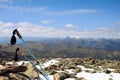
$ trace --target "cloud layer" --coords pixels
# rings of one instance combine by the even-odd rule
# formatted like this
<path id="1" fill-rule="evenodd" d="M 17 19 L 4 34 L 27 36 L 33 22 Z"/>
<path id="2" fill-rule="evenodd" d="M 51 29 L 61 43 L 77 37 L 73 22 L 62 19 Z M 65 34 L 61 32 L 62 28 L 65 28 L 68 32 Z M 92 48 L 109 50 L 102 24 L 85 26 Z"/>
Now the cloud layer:
<path id="1" fill-rule="evenodd" d="M 1 5 L 0 6 L 1 9 L 5 9 L 19 12 L 19 13 L 23 12 L 27 12 L 25 11 L 30 12 L 36 12 L 40 14 L 53 15 L 61 15 L 65 14 L 63 15 L 70 14 L 76 14 L 89 13 L 94 13 L 99 12 L 99 10 L 87 9 L 79 9 L 67 10 L 63 11 L 65 10 L 61 11 L 49 11 L 47 7 L 25 7 L 15 6 Z M 8 0 L 8 1 L 9 1 L 10 0 Z"/>
<path id="2" fill-rule="evenodd" d="M 65 27 L 68 28 L 72 28 L 77 27 L 75 25 L 71 24 L 66 24 Z"/>
<path id="3" fill-rule="evenodd" d="M 0 2 L 11 3 L 13 1 L 11 0 L 0 0 Z"/>
<path id="4" fill-rule="evenodd" d="M 53 23 L 53 21 L 49 20 L 41 20 L 41 23 L 46 24 Z"/>
<path id="5" fill-rule="evenodd" d="M 38 25 L 27 22 L 16 23 L 16 24 L 9 22 L 5 23 L 1 21 L 0 22 L 0 33 L 1 31 L 0 37 L 5 36 L 11 36 L 12 32 L 15 28 L 17 28 L 23 36 L 28 37 L 69 37 L 67 36 L 71 37 L 75 37 L 86 38 L 119 38 L 120 34 L 120 29 L 116 28 L 112 27 L 114 28 L 106 28 L 108 27 L 93 29 L 95 30 L 68 30 L 56 29 L 52 27 L 47 27 L 40 25 Z M 69 27 L 74 25 L 68 25 Z"/>

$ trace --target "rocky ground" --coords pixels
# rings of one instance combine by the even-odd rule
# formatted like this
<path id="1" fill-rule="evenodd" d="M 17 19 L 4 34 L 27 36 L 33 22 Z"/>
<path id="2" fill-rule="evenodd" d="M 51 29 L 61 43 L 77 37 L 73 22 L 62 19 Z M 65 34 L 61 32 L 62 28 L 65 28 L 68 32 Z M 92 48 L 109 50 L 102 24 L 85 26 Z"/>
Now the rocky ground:
<path id="1" fill-rule="evenodd" d="M 45 70 L 46 72 L 49 76 L 50 80 L 120 80 L 120 61 L 116 61 L 104 60 L 95 60 L 91 58 L 64 58 L 66 59 L 60 58 L 57 58 L 53 59 L 44 59 L 38 60 L 43 64 L 42 66 Z M 12 62 L 2 61 L 1 59 L 0 64 L 0 80 L 36 80 L 41 77 L 43 76 L 39 74 L 38 74 L 30 63 L 31 62 L 25 61 L 16 62 Z M 34 60 L 33 62 L 35 63 Z"/>

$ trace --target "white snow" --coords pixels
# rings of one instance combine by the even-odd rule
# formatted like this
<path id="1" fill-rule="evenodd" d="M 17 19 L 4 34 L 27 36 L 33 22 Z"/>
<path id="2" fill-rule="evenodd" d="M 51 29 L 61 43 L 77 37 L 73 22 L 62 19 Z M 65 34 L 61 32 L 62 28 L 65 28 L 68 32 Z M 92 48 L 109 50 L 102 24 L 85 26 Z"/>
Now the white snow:
<path id="1" fill-rule="evenodd" d="M 83 77 L 87 79 L 88 80 L 109 80 L 109 78 L 112 78 L 114 80 L 120 80 L 120 74 L 118 73 L 104 74 L 106 73 L 91 73 L 83 72 L 79 72 L 81 73 L 77 73 L 76 77 L 81 78 L 79 77 Z"/>
<path id="2" fill-rule="evenodd" d="M 83 66 L 79 65 L 76 67 L 78 67 L 82 68 L 82 72 L 78 73 L 77 73 L 76 77 L 81 78 L 79 77 L 83 77 L 88 80 L 109 80 L 109 78 L 113 79 L 114 80 L 120 80 L 120 74 L 118 73 L 105 74 L 104 72 L 98 73 L 100 72 L 94 73 L 89 73 L 84 71 L 88 70 L 93 71 L 95 70 L 91 68 L 86 68 Z M 108 68 L 108 70 L 114 71 L 115 69 Z M 102 69 L 103 69 L 101 65 L 100 67 Z"/>
<path id="3" fill-rule="evenodd" d="M 40 80 L 46 80 L 44 76 L 40 75 L 39 74 Z M 50 75 L 48 76 L 50 80 L 54 80 L 53 77 L 53 75 Z"/>
<path id="4" fill-rule="evenodd" d="M 114 80 L 120 80 L 120 74 L 118 73 L 105 74 L 104 72 L 102 73 L 96 72 L 98 73 L 91 73 L 85 72 L 86 70 L 93 71 L 95 70 L 91 68 L 85 68 L 84 66 L 80 65 L 76 66 L 82 68 L 82 72 L 78 73 L 77 73 L 76 77 L 81 78 L 79 77 L 83 77 L 87 80 L 109 80 L 109 78 L 113 79 Z M 44 65 L 43 63 L 44 67 L 47 67 L 54 64 L 55 64 L 56 66 L 59 61 L 55 59 L 53 59 L 49 61 L 44 63 Z M 74 69 L 68 69 L 68 71 L 67 69 L 68 73 L 73 73 Z M 53 80 L 53 75 L 49 75 L 50 80 Z M 68 79 L 64 79 L 67 80 L 75 80 L 75 78 L 66 78 Z M 114 71 L 114 69 L 108 68 L 108 70 Z M 43 80 L 45 80 L 44 77 Z M 59 72 L 59 71 L 58 70 L 58 72 Z M 42 77 L 41 76 L 41 78 L 42 78 Z"/>
<path id="5" fill-rule="evenodd" d="M 67 80 L 77 80 L 74 78 L 66 78 L 68 79 L 64 79 Z"/>
<path id="6" fill-rule="evenodd" d="M 115 69 L 114 69 L 109 68 L 106 70 L 115 71 Z"/>
<path id="7" fill-rule="evenodd" d="M 13 62 L 7 62 L 4 64 L 13 64 Z"/>
<path id="8" fill-rule="evenodd" d="M 76 67 L 80 67 L 82 70 L 83 71 L 89 70 L 90 71 L 94 71 L 94 69 L 88 68 L 83 67 L 85 66 L 79 65 Z"/>
<path id="9" fill-rule="evenodd" d="M 22 65 L 23 63 L 27 64 L 25 63 L 29 63 L 29 61 L 24 61 L 14 62 L 10 61 L 12 62 L 6 62 L 6 64 L 10 64 L 11 65 L 15 63 L 19 64 L 17 65 Z"/>
<path id="10" fill-rule="evenodd" d="M 113 76 L 112 79 L 115 80 L 120 80 L 120 73 L 111 73 L 111 76 Z"/>
<path id="11" fill-rule="evenodd" d="M 77 73 L 76 76 L 77 77 L 79 77 L 77 78 L 83 77 L 87 80 L 109 80 L 109 78 L 110 78 L 114 80 L 120 80 L 120 73 L 113 73 L 113 72 L 109 74 L 104 73 L 103 71 L 94 73 L 86 72 L 86 70 L 93 71 L 95 70 L 91 68 L 85 68 L 84 66 L 80 65 L 76 66 L 79 67 L 82 69 L 82 72 Z M 57 59 L 53 59 L 49 60 L 42 65 L 43 67 L 47 67 L 51 65 L 58 65 L 56 64 L 60 61 Z M 74 69 L 68 69 L 68 71 L 67 69 L 68 73 L 73 73 Z M 53 75 L 49 75 L 47 76 L 51 79 L 49 80 L 54 80 L 53 77 Z M 64 79 L 67 80 L 75 80 L 75 78 L 66 78 L 68 79 Z M 42 78 L 42 80 L 47 80 L 41 75 L 40 74 L 40 78 Z M 19 65 L 20 65 L 24 62 L 22 61 L 16 63 Z M 114 71 L 115 69 L 108 68 L 107 70 Z M 15 62 L 8 62 L 5 64 L 12 64 Z M 102 69 L 103 66 L 99 66 L 99 67 L 102 71 L 103 67 Z M 56 71 L 59 72 L 65 72 L 63 71 Z M 24 63 L 29 63 L 25 61 Z M 36 67 L 38 67 L 37 65 Z"/>
<path id="12" fill-rule="evenodd" d="M 61 72 L 65 72 L 61 70 L 58 71 L 54 70 L 59 73 Z"/>
<path id="13" fill-rule="evenodd" d="M 46 67 L 50 66 L 51 65 L 56 65 L 59 61 L 55 59 L 53 59 L 49 60 L 49 61 L 44 63 L 43 66 Z"/>
<path id="14" fill-rule="evenodd" d="M 0 65 L 0 67 L 3 67 L 3 65 Z"/>
<path id="15" fill-rule="evenodd" d="M 29 63 L 29 61 L 20 61 L 15 63 L 19 64 L 17 65 L 22 65 L 23 63 L 27 64 L 25 63 Z"/>
<path id="16" fill-rule="evenodd" d="M 70 74 L 74 73 L 74 69 L 70 69 L 66 70 L 69 74 Z"/>

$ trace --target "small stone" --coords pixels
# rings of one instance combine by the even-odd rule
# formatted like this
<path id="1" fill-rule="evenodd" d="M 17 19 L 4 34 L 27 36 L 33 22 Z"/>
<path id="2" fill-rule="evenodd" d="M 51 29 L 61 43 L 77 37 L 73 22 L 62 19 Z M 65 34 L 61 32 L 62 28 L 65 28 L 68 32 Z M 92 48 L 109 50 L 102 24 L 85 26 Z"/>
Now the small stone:
<path id="1" fill-rule="evenodd" d="M 9 80 L 9 78 L 4 76 L 0 76 L 0 80 Z"/>
<path id="2" fill-rule="evenodd" d="M 16 76 L 18 75 L 11 73 L 9 73 L 10 80 L 22 80 L 18 77 Z"/>
<path id="3" fill-rule="evenodd" d="M 57 73 L 57 72 L 53 70 L 54 71 L 50 71 L 50 75 L 53 75 Z"/>
<path id="4" fill-rule="evenodd" d="M 58 66 L 56 65 L 52 65 L 50 66 L 45 68 L 45 70 L 49 71 L 50 70 L 57 70 Z"/>
<path id="5" fill-rule="evenodd" d="M 112 72 L 110 70 L 106 70 L 105 72 L 106 74 L 110 74 Z"/>
<path id="6" fill-rule="evenodd" d="M 81 77 L 76 80 L 88 80 L 84 78 L 85 77 Z"/>
<path id="7" fill-rule="evenodd" d="M 120 69 L 116 69 L 115 72 L 116 73 L 120 73 Z"/>
<path id="8" fill-rule="evenodd" d="M 109 80 L 114 80 L 111 78 L 109 78 Z"/>
<path id="9" fill-rule="evenodd" d="M 53 75 L 54 80 L 64 80 L 66 78 L 70 78 L 70 75 L 66 73 L 60 72 L 62 73 L 57 73 Z"/>

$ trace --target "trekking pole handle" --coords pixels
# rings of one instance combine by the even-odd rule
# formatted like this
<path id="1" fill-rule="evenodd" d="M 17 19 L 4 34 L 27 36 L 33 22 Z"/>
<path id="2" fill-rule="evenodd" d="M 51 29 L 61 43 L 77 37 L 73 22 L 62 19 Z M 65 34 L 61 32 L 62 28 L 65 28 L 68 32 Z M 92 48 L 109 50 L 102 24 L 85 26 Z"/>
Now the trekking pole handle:
<path id="1" fill-rule="evenodd" d="M 19 38 L 20 40 L 22 37 L 18 30 L 16 30 L 17 35 Z"/>

